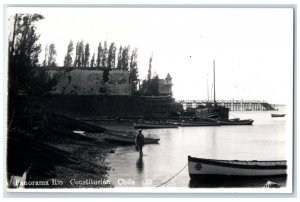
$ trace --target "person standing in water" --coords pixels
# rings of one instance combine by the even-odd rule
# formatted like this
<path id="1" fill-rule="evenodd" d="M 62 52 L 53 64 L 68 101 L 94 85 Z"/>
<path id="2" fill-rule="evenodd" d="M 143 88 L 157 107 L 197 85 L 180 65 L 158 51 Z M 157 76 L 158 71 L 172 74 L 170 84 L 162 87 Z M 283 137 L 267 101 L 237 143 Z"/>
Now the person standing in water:
<path id="1" fill-rule="evenodd" d="M 142 130 L 140 129 L 139 128 L 138 133 L 136 137 L 136 147 L 139 152 L 141 158 L 143 156 L 143 152 L 142 149 L 143 151 L 144 141 L 144 135 L 142 134 Z"/>

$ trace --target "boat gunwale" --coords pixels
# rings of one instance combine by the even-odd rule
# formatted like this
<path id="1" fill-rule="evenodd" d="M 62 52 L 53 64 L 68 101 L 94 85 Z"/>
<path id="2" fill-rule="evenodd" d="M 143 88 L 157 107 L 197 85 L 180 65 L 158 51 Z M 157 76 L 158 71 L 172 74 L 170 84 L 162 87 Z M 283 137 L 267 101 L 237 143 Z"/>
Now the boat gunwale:
<path id="1" fill-rule="evenodd" d="M 245 161 L 229 160 L 225 160 L 209 159 L 197 158 L 189 156 L 188 157 L 188 162 L 194 162 L 217 166 L 234 168 L 253 169 L 287 169 L 286 160 L 266 161 Z M 249 164 L 245 164 L 248 163 L 261 163 L 264 162 L 270 162 L 275 163 L 274 165 L 267 165 Z M 278 163 L 280 163 L 281 164 L 275 164 Z"/>

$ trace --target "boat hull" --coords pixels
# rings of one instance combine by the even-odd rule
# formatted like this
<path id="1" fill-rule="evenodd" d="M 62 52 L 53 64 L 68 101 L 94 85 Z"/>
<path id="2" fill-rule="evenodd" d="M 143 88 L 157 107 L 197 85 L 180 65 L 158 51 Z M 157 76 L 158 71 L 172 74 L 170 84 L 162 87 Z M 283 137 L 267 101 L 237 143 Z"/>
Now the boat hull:
<path id="1" fill-rule="evenodd" d="M 190 178 L 192 179 L 211 176 L 217 177 L 218 176 L 248 177 L 269 176 L 275 176 L 286 175 L 286 171 L 287 167 L 286 165 L 286 161 L 232 161 L 207 159 L 203 159 L 190 157 L 188 159 L 188 167 Z"/>
<path id="2" fill-rule="evenodd" d="M 271 117 L 285 117 L 285 114 L 271 114 Z"/>
<path id="3" fill-rule="evenodd" d="M 184 127 L 191 127 L 196 126 L 194 127 L 201 126 L 219 126 L 222 125 L 218 122 L 197 122 L 199 123 L 195 122 L 196 123 L 190 122 L 191 123 L 187 122 L 185 122 L 181 123 L 181 126 Z"/>
<path id="4" fill-rule="evenodd" d="M 134 127 L 136 129 L 152 129 L 167 128 L 178 128 L 178 126 L 176 125 L 171 125 L 173 124 L 168 125 L 152 124 L 135 124 Z"/>
<path id="5" fill-rule="evenodd" d="M 229 117 L 229 108 L 222 106 L 217 106 L 213 107 L 209 107 L 201 109 L 196 109 L 195 116 L 202 119 L 204 118 L 221 119 L 228 119 Z"/>
<path id="6" fill-rule="evenodd" d="M 252 125 L 254 121 L 252 120 L 243 120 L 233 121 L 229 120 L 227 121 L 221 120 L 220 123 L 222 125 Z"/>
<path id="7" fill-rule="evenodd" d="M 115 142 L 123 144 L 131 144 L 131 145 L 135 144 L 135 137 L 129 136 L 120 135 L 116 134 L 106 133 L 104 139 L 108 141 Z M 144 144 L 156 144 L 158 143 L 160 139 L 159 138 L 145 137 L 144 140 Z"/>

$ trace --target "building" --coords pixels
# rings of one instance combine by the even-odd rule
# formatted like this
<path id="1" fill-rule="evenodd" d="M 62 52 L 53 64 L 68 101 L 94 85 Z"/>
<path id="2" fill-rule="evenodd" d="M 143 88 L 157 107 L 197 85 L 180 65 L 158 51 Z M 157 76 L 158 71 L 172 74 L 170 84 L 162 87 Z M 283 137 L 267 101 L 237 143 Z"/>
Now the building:
<path id="1" fill-rule="evenodd" d="M 168 73 L 165 79 L 159 79 L 159 94 L 163 96 L 172 96 L 172 78 L 169 73 Z"/>
<path id="2" fill-rule="evenodd" d="M 104 70 L 106 69 L 84 68 L 74 68 L 58 67 L 54 67 L 47 70 L 50 75 L 55 75 L 58 77 L 58 81 L 57 85 L 51 94 L 60 95 L 132 95 L 134 90 L 133 85 L 137 85 L 132 82 L 130 78 L 130 73 L 127 71 L 114 69 Z"/>
<path id="3" fill-rule="evenodd" d="M 182 110 L 182 105 L 178 103 L 172 97 L 172 79 L 169 73 L 165 79 L 158 80 L 159 93 L 155 96 L 151 95 L 136 94 L 136 83 L 131 80 L 129 71 L 113 69 L 79 68 L 53 67 L 46 70 L 52 76 L 56 75 L 58 79 L 58 83 L 49 96 L 36 97 L 33 102 L 38 111 L 46 111 L 50 110 L 58 113 L 76 117 L 93 116 L 108 116 L 125 118 L 146 117 L 166 118 L 178 111 Z"/>

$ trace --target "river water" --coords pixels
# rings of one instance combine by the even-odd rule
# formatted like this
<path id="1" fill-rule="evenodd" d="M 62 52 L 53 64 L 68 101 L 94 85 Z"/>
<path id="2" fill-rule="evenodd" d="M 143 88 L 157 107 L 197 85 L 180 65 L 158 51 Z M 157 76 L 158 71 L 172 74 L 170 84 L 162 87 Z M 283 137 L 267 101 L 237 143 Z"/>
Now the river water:
<path id="1" fill-rule="evenodd" d="M 254 122 L 252 126 L 229 126 L 207 127 L 180 127 L 176 129 L 160 129 L 142 130 L 145 136 L 150 134 L 160 138 L 159 144 L 145 145 L 143 150 L 144 156 L 140 159 L 138 153 L 133 146 L 121 146 L 117 148 L 115 153 L 110 155 L 107 160 L 111 165 L 112 169 L 109 174 L 109 179 L 115 187 L 143 187 L 147 186 L 152 187 L 160 186 L 165 187 L 204 187 L 219 186 L 224 187 L 228 186 L 233 187 L 261 187 L 268 179 L 239 182 L 235 184 L 225 182 L 217 185 L 206 183 L 191 183 L 188 175 L 187 160 L 188 155 L 195 157 L 219 159 L 238 160 L 286 160 L 286 120 L 288 115 L 283 118 L 271 118 L 271 113 L 285 113 L 281 110 L 277 112 L 257 111 L 240 111 L 230 112 L 230 114 L 243 119 L 254 118 Z M 286 179 L 270 179 L 279 183 L 285 187 Z M 184 169 L 176 176 L 170 180 L 180 169 Z M 162 184 L 167 181 L 169 183 Z"/>

